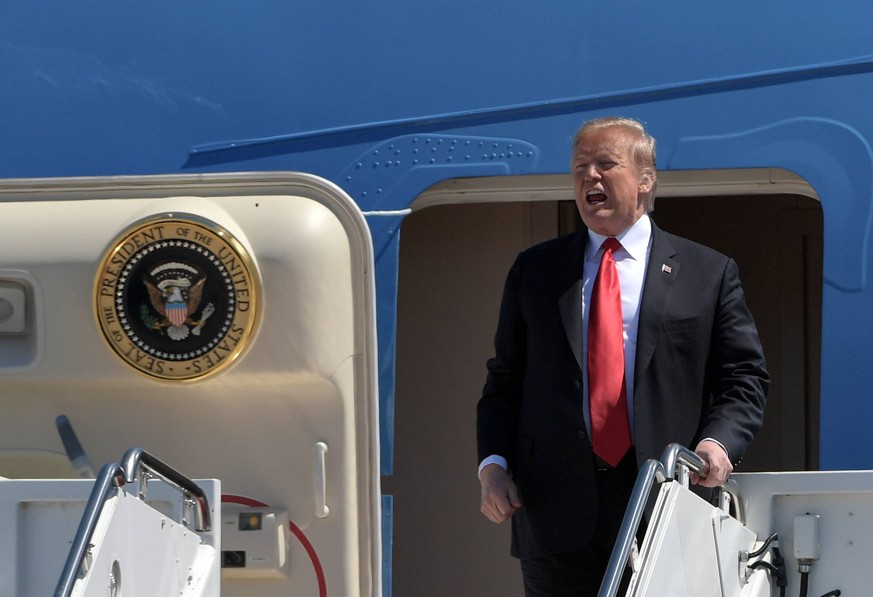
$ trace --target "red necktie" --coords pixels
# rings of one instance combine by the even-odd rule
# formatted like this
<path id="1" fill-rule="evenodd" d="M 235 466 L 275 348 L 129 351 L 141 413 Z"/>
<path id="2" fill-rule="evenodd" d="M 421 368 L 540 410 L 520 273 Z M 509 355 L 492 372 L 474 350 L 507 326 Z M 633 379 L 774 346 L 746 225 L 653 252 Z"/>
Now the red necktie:
<path id="1" fill-rule="evenodd" d="M 612 466 L 617 466 L 631 446 L 626 394 L 622 312 L 620 284 L 613 254 L 622 245 L 614 238 L 607 238 L 603 245 L 604 251 L 592 292 L 588 328 L 588 349 L 587 353 L 590 419 L 595 453 Z"/>

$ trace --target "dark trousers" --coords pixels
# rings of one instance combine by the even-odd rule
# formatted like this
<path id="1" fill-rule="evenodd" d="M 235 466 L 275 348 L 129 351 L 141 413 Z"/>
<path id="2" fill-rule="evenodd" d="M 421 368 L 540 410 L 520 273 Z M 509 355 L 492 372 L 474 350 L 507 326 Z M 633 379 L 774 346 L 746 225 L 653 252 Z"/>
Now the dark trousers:
<path id="1" fill-rule="evenodd" d="M 609 561 L 637 475 L 633 448 L 616 468 L 597 467 L 598 509 L 597 529 L 591 543 L 580 552 L 553 555 L 521 561 L 526 597 L 596 597 Z M 628 569 L 621 585 L 625 588 L 630 577 Z"/>

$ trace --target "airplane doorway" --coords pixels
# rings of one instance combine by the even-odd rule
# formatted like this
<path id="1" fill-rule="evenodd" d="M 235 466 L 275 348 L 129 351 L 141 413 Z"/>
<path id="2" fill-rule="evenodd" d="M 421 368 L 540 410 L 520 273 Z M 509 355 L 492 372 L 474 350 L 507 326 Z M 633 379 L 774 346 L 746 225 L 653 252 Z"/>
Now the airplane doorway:
<path id="1" fill-rule="evenodd" d="M 420 197 L 402 227 L 399 271 L 394 476 L 383 478 L 383 492 L 395 495 L 393 593 L 426 597 L 447 595 L 523 595 L 517 562 L 508 556 L 509 525 L 494 526 L 478 512 L 479 488 L 476 476 L 475 407 L 485 378 L 485 361 L 492 355 L 492 341 L 505 274 L 519 251 L 537 242 L 574 230 L 578 225 L 569 177 L 528 177 L 512 180 L 500 179 L 501 190 L 493 188 L 495 179 L 449 181 Z M 731 194 L 677 177 L 672 183 L 664 172 L 653 218 L 664 229 L 705 243 L 736 258 L 748 303 L 755 317 L 773 379 L 763 428 L 743 462 L 742 470 L 815 470 L 818 465 L 818 431 L 823 221 L 820 203 L 806 184 L 792 179 L 775 195 L 772 186 L 730 184 Z M 770 182 L 774 172 L 765 171 Z"/>

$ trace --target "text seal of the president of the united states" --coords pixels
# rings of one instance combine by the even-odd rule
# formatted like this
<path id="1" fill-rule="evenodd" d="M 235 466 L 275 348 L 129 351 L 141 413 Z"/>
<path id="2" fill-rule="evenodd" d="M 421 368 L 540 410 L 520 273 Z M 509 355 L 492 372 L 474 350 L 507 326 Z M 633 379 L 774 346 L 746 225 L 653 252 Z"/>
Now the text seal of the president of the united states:
<path id="1" fill-rule="evenodd" d="M 95 283 L 96 317 L 107 343 L 122 360 L 140 372 L 158 379 L 185 381 L 198 379 L 226 368 L 244 352 L 255 330 L 260 309 L 260 279 L 252 259 L 241 243 L 225 229 L 204 218 L 188 214 L 165 214 L 144 219 L 127 228 L 113 243 L 102 259 Z"/>

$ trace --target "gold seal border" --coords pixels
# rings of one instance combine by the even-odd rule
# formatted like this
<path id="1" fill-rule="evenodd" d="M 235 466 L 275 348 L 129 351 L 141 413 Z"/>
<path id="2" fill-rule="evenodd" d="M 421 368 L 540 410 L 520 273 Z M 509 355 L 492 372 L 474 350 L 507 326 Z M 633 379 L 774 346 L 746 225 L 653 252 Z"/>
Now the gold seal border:
<path id="1" fill-rule="evenodd" d="M 188 383 L 205 379 L 227 369 L 247 351 L 260 322 L 262 310 L 262 283 L 256 263 L 241 242 L 225 228 L 209 219 L 195 214 L 176 212 L 149 215 L 131 224 L 113 239 L 100 262 L 95 278 L 93 294 L 95 319 L 102 336 L 113 354 L 138 373 L 147 377 L 164 381 Z M 124 354 L 124 349 L 128 348 L 128 354 L 137 349 L 129 337 L 120 327 L 120 319 L 115 306 L 115 292 L 121 269 L 129 262 L 130 258 L 153 242 L 168 240 L 197 240 L 176 236 L 178 229 L 164 238 L 154 240 L 140 246 L 121 261 L 119 270 L 114 259 L 124 250 L 126 242 L 136 243 L 132 240 L 140 234 L 160 227 L 176 225 L 205 230 L 224 242 L 240 262 L 248 288 L 249 312 L 247 316 L 240 316 L 238 297 L 235 303 L 232 321 L 235 324 L 244 318 L 239 338 L 231 349 L 213 364 L 204 359 L 205 368 L 190 374 L 168 375 L 155 362 L 168 363 L 172 366 L 192 365 L 206 357 L 202 356 L 187 360 L 163 360 L 145 354 L 140 361 L 148 361 L 151 367 L 143 367 Z M 110 314 L 116 321 L 106 322 L 104 303 L 108 298 L 111 304 Z M 222 342 L 231 334 L 229 330 L 218 341 Z M 107 278 L 113 276 L 116 280 L 107 282 Z M 233 288 L 238 288 L 231 275 Z"/>

